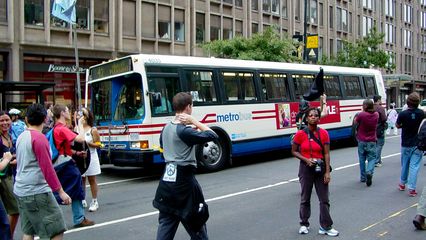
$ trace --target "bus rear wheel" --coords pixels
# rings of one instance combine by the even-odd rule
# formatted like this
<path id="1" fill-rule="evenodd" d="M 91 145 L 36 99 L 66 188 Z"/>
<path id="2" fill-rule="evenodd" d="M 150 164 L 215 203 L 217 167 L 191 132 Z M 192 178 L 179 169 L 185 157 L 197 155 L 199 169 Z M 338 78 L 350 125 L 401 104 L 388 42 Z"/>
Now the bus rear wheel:
<path id="1" fill-rule="evenodd" d="M 226 163 L 229 161 L 229 157 L 228 148 L 224 140 L 218 139 L 217 140 L 211 141 L 197 146 L 196 153 L 197 160 L 200 166 L 203 171 L 210 172 L 217 171 L 225 167 Z"/>

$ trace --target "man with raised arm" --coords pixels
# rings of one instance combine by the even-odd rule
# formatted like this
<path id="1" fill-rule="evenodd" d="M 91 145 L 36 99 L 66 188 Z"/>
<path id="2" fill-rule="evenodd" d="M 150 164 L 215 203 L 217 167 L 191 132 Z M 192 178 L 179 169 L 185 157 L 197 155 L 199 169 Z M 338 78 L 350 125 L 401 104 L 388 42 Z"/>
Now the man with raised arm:
<path id="1" fill-rule="evenodd" d="M 173 121 L 165 125 L 160 137 L 160 143 L 165 152 L 163 152 L 166 164 L 165 171 L 159 183 L 153 205 L 156 208 L 160 210 L 159 219 L 159 223 L 157 235 L 157 240 L 172 240 L 174 237 L 180 222 L 181 222 L 192 239 L 203 240 L 208 239 L 206 226 L 205 224 L 208 218 L 208 209 L 201 188 L 194 175 L 197 165 L 197 161 L 195 155 L 195 145 L 205 143 L 218 138 L 217 134 L 207 126 L 201 123 L 191 116 L 193 108 L 191 95 L 187 93 L 181 92 L 175 95 L 173 99 L 173 107 L 176 112 L 176 115 Z"/>

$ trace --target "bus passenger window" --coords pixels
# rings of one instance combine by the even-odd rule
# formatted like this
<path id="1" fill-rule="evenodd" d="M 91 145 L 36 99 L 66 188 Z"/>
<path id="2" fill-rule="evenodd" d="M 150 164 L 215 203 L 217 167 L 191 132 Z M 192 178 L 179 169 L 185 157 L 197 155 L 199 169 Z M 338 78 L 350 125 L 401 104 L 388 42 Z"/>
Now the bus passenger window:
<path id="1" fill-rule="evenodd" d="M 342 95 L 340 89 L 340 84 L 338 76 L 325 75 L 324 78 L 324 86 L 325 94 L 327 95 L 327 99 L 340 99 Z"/>
<path id="2" fill-rule="evenodd" d="M 363 77 L 365 90 L 367 97 L 373 98 L 372 97 L 377 94 L 376 86 L 375 82 L 374 77 Z"/>
<path id="3" fill-rule="evenodd" d="M 289 99 L 288 97 L 287 76 L 286 74 L 278 73 L 261 73 L 260 76 L 262 88 L 262 92 L 264 97 L 264 100 L 274 100 L 283 101 Z"/>
<path id="4" fill-rule="evenodd" d="M 208 102 L 217 102 L 217 100 L 213 78 L 213 73 L 210 71 L 197 71 L 186 71 L 186 76 L 191 94 L 193 98 L 194 103 L 201 102 L 199 103 Z"/>
<path id="5" fill-rule="evenodd" d="M 343 77 L 344 81 L 344 90 L 346 97 L 351 98 L 362 98 L 361 86 L 360 85 L 359 77 L 355 76 L 345 76 Z"/>
<path id="6" fill-rule="evenodd" d="M 306 74 L 293 74 L 292 77 L 294 81 L 295 95 L 296 99 L 302 99 L 304 93 L 308 91 L 309 91 L 310 88 L 313 82 L 315 77 L 314 75 Z"/>
<path id="7" fill-rule="evenodd" d="M 222 74 L 225 87 L 225 96 L 227 101 L 249 101 L 256 100 L 256 96 L 255 91 L 253 79 L 253 73 L 245 73 L 227 72 L 223 72 Z"/>

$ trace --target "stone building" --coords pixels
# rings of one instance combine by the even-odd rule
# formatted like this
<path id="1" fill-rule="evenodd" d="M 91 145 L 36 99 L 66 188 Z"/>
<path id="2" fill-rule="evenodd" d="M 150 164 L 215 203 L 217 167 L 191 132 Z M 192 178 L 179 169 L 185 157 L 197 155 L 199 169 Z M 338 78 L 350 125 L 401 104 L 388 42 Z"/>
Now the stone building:
<path id="1" fill-rule="evenodd" d="M 404 103 L 405 96 L 413 90 L 418 91 L 423 98 L 426 79 L 426 0 L 262 0 L 77 0 L 77 22 L 79 69 L 75 67 L 73 32 L 69 24 L 51 16 L 50 12 L 53 0 L 0 0 L 0 81 L 10 81 L 44 83 L 55 83 L 55 88 L 42 89 L 42 96 L 46 103 L 54 101 L 72 105 L 75 101 L 76 71 L 80 71 L 81 85 L 85 84 L 85 68 L 100 62 L 134 53 L 146 53 L 201 56 L 206 56 L 198 44 L 219 39 L 229 39 L 239 35 L 249 37 L 269 26 L 276 27 L 284 39 L 304 34 L 305 10 L 306 2 L 306 34 L 318 34 L 318 57 L 334 55 L 342 46 L 342 40 L 354 41 L 365 36 L 373 26 L 385 34 L 385 42 L 382 47 L 393 56 L 392 61 L 397 67 L 394 71 L 383 70 L 388 96 L 388 102 L 396 102 L 399 107 Z M 12 104 L 33 101 L 36 94 L 17 92 L 7 94 L 3 92 L 2 99 Z"/>

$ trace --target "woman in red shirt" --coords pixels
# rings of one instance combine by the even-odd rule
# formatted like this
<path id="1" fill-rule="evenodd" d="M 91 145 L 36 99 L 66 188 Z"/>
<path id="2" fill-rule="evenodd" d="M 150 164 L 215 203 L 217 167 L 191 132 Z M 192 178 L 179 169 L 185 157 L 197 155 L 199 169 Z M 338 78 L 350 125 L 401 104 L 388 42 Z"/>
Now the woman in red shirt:
<path id="1" fill-rule="evenodd" d="M 317 128 L 321 113 L 318 108 L 311 108 L 307 110 L 307 119 L 308 127 L 297 132 L 293 140 L 292 149 L 292 154 L 300 160 L 299 171 L 299 180 L 301 187 L 301 200 L 299 214 L 301 219 L 299 233 L 306 234 L 309 232 L 309 219 L 311 211 L 310 204 L 312 189 L 314 185 L 320 202 L 320 223 L 319 234 L 334 236 L 338 236 L 339 232 L 332 227 L 333 223 L 329 211 L 330 206 L 329 201 L 329 190 L 328 185 L 330 181 L 330 157 L 329 153 L 330 147 L 330 141 L 328 133 L 325 129 Z"/>

